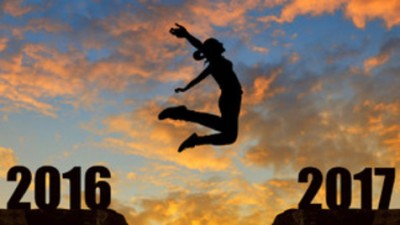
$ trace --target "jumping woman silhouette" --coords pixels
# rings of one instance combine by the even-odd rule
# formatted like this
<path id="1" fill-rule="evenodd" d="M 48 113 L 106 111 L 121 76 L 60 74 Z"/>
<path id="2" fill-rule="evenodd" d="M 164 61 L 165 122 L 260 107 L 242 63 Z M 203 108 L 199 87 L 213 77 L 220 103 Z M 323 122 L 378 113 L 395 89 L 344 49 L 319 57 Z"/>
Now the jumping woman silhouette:
<path id="1" fill-rule="evenodd" d="M 189 110 L 184 106 L 171 107 L 164 110 L 157 116 L 161 120 L 167 119 L 183 120 L 197 123 L 219 131 L 219 133 L 203 136 L 199 136 L 195 133 L 188 137 L 179 147 L 178 152 L 181 152 L 187 148 L 192 148 L 198 145 L 210 144 L 213 145 L 227 145 L 235 142 L 238 135 L 238 119 L 240 110 L 242 90 L 239 80 L 233 70 L 232 63 L 221 55 L 225 50 L 222 44 L 217 40 L 213 38 L 209 38 L 203 43 L 189 33 L 184 26 L 176 24 L 177 27 L 169 29 L 171 34 L 179 38 L 186 38 L 197 50 L 193 53 L 194 60 L 201 60 L 205 59 L 208 64 L 206 68 L 195 78 L 184 87 L 175 89 L 176 93 L 184 92 L 191 88 L 200 82 L 205 78 L 210 75 L 215 79 L 221 91 L 219 102 L 219 108 L 221 116 Z"/>

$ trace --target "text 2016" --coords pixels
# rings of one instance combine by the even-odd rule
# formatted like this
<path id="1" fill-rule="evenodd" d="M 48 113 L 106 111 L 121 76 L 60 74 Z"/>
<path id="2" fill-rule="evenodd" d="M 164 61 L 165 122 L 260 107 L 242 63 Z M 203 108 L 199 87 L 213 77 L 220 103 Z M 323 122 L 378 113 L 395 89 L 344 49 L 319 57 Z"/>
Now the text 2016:
<path id="1" fill-rule="evenodd" d="M 59 171 L 55 168 L 51 166 L 43 166 L 38 169 L 34 175 L 34 196 L 36 204 L 39 209 L 55 209 L 59 206 L 61 198 L 61 176 Z M 111 174 L 109 170 L 102 166 L 93 166 L 88 169 L 85 174 L 84 185 L 84 197 L 87 207 L 91 209 L 106 209 L 110 205 L 111 199 L 111 189 L 110 184 L 103 180 L 101 181 L 96 181 L 96 177 L 105 178 L 111 178 Z M 8 172 L 7 177 L 7 181 L 17 181 L 18 184 L 14 192 L 11 196 L 7 204 L 7 209 L 31 209 L 31 202 L 22 202 L 22 199 L 30 185 L 32 180 L 32 174 L 30 170 L 23 166 L 13 166 Z M 62 174 L 62 178 L 69 181 L 70 209 L 81 209 L 81 167 L 74 167 L 69 171 Z M 19 174 L 21 179 L 17 179 Z M 48 195 L 48 199 L 46 201 L 46 195 Z"/>

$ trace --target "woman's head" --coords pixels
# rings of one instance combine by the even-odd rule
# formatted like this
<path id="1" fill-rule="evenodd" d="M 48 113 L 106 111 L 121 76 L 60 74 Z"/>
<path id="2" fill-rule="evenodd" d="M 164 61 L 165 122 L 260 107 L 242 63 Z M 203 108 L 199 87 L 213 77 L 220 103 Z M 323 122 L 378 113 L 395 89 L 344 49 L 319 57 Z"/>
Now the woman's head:
<path id="1" fill-rule="evenodd" d="M 205 58 L 209 59 L 220 56 L 225 50 L 222 43 L 217 40 L 218 39 L 212 38 L 210 38 L 205 41 L 204 41 L 202 49 L 200 50 L 195 51 L 193 55 L 194 59 L 199 60 L 201 60 Z"/>

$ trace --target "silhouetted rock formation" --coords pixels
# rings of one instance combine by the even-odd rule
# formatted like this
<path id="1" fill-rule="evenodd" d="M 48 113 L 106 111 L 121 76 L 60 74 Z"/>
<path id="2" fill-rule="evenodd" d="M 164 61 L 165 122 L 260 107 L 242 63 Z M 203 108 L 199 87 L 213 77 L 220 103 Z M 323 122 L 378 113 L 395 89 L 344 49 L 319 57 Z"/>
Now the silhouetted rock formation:
<path id="1" fill-rule="evenodd" d="M 357 209 L 343 210 L 302 210 L 290 209 L 279 215 L 275 219 L 272 225 L 400 225 L 400 210 L 361 210 Z"/>
<path id="2" fill-rule="evenodd" d="M 0 210 L 0 225 L 128 225 L 124 217 L 116 212 L 111 210 L 67 210 L 60 209 L 56 210 Z"/>

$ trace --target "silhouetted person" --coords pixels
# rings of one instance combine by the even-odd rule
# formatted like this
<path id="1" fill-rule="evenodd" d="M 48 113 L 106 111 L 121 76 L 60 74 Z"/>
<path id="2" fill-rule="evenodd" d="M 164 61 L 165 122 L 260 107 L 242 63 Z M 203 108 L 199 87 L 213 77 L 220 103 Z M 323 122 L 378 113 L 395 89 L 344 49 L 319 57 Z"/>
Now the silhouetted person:
<path id="1" fill-rule="evenodd" d="M 210 75 L 214 78 L 221 90 L 221 94 L 219 100 L 219 108 L 221 116 L 189 110 L 184 106 L 171 107 L 164 110 L 159 114 L 158 118 L 162 120 L 167 118 L 177 120 L 183 120 L 198 123 L 218 131 L 219 133 L 206 136 L 199 136 L 195 133 L 188 137 L 179 147 L 178 152 L 180 152 L 187 148 L 191 148 L 197 145 L 209 144 L 216 145 L 225 145 L 234 143 L 238 135 L 238 119 L 240 110 L 242 90 L 239 80 L 233 70 L 232 63 L 221 55 L 225 50 L 222 44 L 217 40 L 213 38 L 209 38 L 203 43 L 190 34 L 183 26 L 176 24 L 177 28 L 171 28 L 170 33 L 179 38 L 185 38 L 198 50 L 193 53 L 194 59 L 199 60 L 205 59 L 208 64 L 206 68 L 194 79 L 184 87 L 175 89 L 175 93 L 184 92 L 191 88 L 200 82 L 205 78 Z"/>

